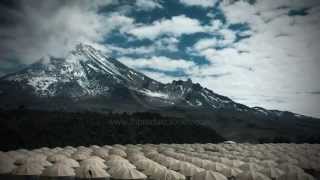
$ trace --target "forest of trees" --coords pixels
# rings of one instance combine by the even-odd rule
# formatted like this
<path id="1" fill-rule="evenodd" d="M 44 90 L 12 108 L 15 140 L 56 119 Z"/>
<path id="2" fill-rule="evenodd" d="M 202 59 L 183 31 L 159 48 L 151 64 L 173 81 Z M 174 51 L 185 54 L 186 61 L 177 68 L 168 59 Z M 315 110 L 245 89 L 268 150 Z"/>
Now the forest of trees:
<path id="1" fill-rule="evenodd" d="M 124 113 L 116 113 L 102 114 L 90 112 L 75 113 L 67 112 L 55 112 L 35 111 L 23 109 L 8 111 L 0 111 L 0 124 L 1 130 L 0 132 L 1 150 L 9 150 L 23 148 L 31 148 L 65 146 L 69 145 L 73 146 L 97 144 L 95 145 L 114 144 L 165 143 L 216 143 L 226 140 L 218 134 L 212 129 L 188 120 L 174 117 L 166 117 L 156 113 L 151 113 L 143 112 L 130 114 Z"/>

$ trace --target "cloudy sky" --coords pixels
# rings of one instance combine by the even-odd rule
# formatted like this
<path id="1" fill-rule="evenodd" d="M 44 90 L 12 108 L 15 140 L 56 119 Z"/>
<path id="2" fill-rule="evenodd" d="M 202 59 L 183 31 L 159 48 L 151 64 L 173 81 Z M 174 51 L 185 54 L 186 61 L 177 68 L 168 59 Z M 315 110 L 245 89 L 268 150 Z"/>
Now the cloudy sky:
<path id="1" fill-rule="evenodd" d="M 320 117 L 320 85 L 319 81 L 320 55 L 320 0 L 314 0 L 154 0 L 1 0 L 0 7 L 0 75 L 15 71 L 46 56 L 55 56 L 62 57 L 79 42 L 87 43 L 118 59 L 122 62 L 162 82 L 170 82 L 171 80 L 191 78 L 194 82 L 198 82 L 218 93 L 228 96 L 234 100 L 250 106 L 260 106 L 270 109 L 287 110 L 311 116 Z"/>

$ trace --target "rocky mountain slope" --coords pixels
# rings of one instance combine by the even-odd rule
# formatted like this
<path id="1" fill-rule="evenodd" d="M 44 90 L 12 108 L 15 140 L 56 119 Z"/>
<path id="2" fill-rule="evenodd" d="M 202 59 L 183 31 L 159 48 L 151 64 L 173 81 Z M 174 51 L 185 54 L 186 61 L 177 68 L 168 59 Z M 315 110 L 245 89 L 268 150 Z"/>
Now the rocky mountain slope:
<path id="1" fill-rule="evenodd" d="M 269 110 L 259 107 L 252 108 L 235 102 L 229 98 L 215 93 L 211 90 L 189 80 L 185 81 L 176 81 L 166 84 L 156 81 L 137 71 L 126 66 L 115 59 L 106 56 L 99 51 L 88 45 L 80 44 L 64 58 L 57 58 L 51 57 L 46 60 L 41 60 L 20 71 L 0 78 L 0 107 L 3 109 L 14 109 L 21 107 L 32 109 L 51 111 L 69 111 L 73 112 L 82 111 L 90 111 L 106 113 L 111 111 L 116 112 L 128 112 L 147 111 L 158 112 L 162 114 L 186 117 L 215 128 L 226 136 L 234 139 L 240 134 L 247 133 L 247 129 L 252 129 L 262 131 L 268 136 L 270 129 L 278 128 L 281 130 L 275 135 L 287 135 L 289 131 L 292 132 L 298 130 L 302 133 L 306 132 L 314 134 L 317 130 L 319 122 L 315 119 L 292 113 L 273 110 Z M 290 129 L 285 133 L 281 128 Z M 253 133 L 249 133 L 246 137 L 250 138 Z"/>
<path id="2" fill-rule="evenodd" d="M 79 44 L 65 59 L 55 58 L 51 57 L 48 61 L 42 60 L 32 65 L 21 71 L 5 76 L 0 79 L 1 83 L 1 92 L 0 96 L 3 97 L 12 94 L 16 95 L 15 87 L 21 93 L 31 96 L 36 99 L 58 99 L 62 97 L 71 100 L 75 105 L 83 100 L 99 97 L 109 98 L 111 103 L 118 103 L 111 100 L 122 99 L 121 104 L 129 103 L 140 104 L 142 110 L 156 108 L 165 108 L 175 106 L 187 108 L 203 108 L 212 110 L 225 108 L 241 111 L 248 111 L 250 108 L 234 102 L 229 98 L 216 94 L 207 88 L 203 88 L 200 84 L 195 84 L 190 81 L 174 81 L 168 84 L 164 84 L 154 80 L 124 65 L 115 59 L 105 56 L 99 51 L 87 45 Z M 33 107 L 33 103 L 29 101 L 22 101 L 22 97 L 17 104 Z M 106 105 L 105 108 L 126 111 L 130 111 L 130 109 L 120 108 L 116 106 Z M 101 109 L 92 109 L 89 105 L 87 110 L 99 111 Z M 70 105 L 65 106 L 67 109 Z"/>

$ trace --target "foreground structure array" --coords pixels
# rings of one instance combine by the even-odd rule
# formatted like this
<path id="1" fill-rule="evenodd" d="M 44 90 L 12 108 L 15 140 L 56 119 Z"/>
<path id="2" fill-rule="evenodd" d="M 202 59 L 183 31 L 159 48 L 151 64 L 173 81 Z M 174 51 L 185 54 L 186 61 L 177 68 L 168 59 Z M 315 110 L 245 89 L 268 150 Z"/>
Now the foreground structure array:
<path id="1" fill-rule="evenodd" d="M 45 147 L 39 149 L 29 150 L 23 149 L 6 152 L 0 152 L 0 179 L 23 179 L 27 178 L 32 179 L 109 179 L 134 180 L 138 179 L 171 180 L 286 180 L 314 180 L 319 178 L 320 166 L 320 144 L 260 144 L 256 145 L 250 144 L 164 144 L 156 145 L 152 144 L 136 145 L 121 145 L 118 144 L 110 146 L 109 145 L 101 146 L 93 145 L 89 147 L 80 146 L 78 147 L 57 147 L 52 149 Z"/>

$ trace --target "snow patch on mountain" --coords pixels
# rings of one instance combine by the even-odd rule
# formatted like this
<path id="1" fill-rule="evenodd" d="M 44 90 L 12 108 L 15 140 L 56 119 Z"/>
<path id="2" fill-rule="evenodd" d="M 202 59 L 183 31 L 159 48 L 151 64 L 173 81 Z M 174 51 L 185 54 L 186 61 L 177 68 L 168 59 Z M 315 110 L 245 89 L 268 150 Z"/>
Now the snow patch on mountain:
<path id="1" fill-rule="evenodd" d="M 32 86 L 36 89 L 36 91 L 42 95 L 44 95 L 48 93 L 50 93 L 51 94 L 49 90 L 48 91 L 49 86 L 53 84 L 58 81 L 57 78 L 53 77 L 31 77 L 33 78 L 29 79 L 28 83 L 26 83 Z"/>
<path id="2" fill-rule="evenodd" d="M 266 109 L 259 107 L 253 107 L 254 111 L 255 109 L 256 111 L 261 113 L 265 115 L 268 115 L 269 113 Z"/>
<path id="3" fill-rule="evenodd" d="M 196 105 L 198 106 L 202 106 L 202 102 L 197 99 L 196 100 Z"/>
<path id="4" fill-rule="evenodd" d="M 75 51 L 71 51 L 73 52 L 66 58 L 66 62 L 69 62 L 70 64 L 79 65 L 79 62 L 86 62 L 90 61 L 91 62 L 87 65 L 96 71 L 103 70 L 101 71 L 108 74 L 122 76 L 115 65 L 108 61 L 108 57 L 104 56 L 100 51 L 98 51 L 87 45 L 86 45 L 81 44 L 77 46 Z M 89 64 L 92 63 L 94 64 Z M 76 67 L 78 66 L 73 66 Z"/>
<path id="5" fill-rule="evenodd" d="M 138 91 L 150 97 L 160 98 L 164 99 L 168 99 L 169 97 L 169 95 L 161 92 L 157 92 L 151 91 L 147 89 L 142 89 L 144 90 L 140 90 Z"/>

